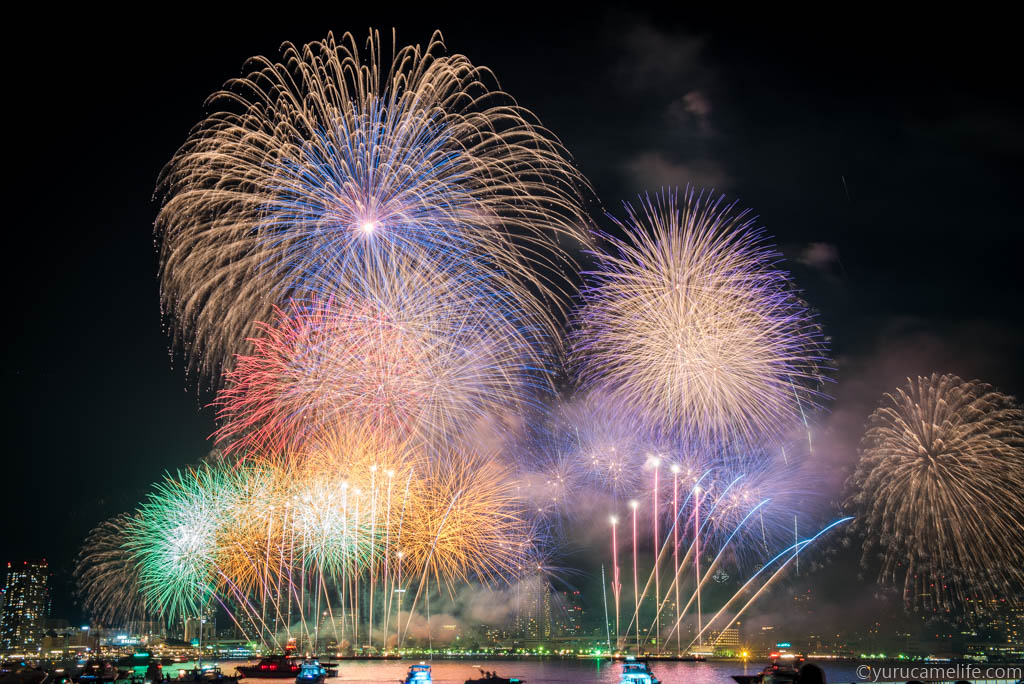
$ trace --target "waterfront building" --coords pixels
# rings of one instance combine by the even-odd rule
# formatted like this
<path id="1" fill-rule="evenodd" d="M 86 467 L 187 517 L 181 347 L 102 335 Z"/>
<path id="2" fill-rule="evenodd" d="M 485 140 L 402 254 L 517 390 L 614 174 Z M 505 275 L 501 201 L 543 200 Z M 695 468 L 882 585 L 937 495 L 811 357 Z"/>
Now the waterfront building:
<path id="1" fill-rule="evenodd" d="M 204 644 L 210 644 L 215 641 L 216 633 L 216 623 L 212 616 L 203 616 L 202 618 L 194 617 L 185 619 L 184 624 L 184 641 L 189 644 L 198 645 L 200 642 Z M 202 633 L 200 636 L 200 624 L 202 627 Z"/>
<path id="2" fill-rule="evenodd" d="M 561 636 L 570 637 L 578 637 L 583 635 L 583 625 L 584 613 L 581 592 L 577 590 L 573 591 L 565 591 L 561 592 L 562 606 L 561 618 L 559 622 L 559 631 Z"/>
<path id="3" fill-rule="evenodd" d="M 720 653 L 726 655 L 732 655 L 740 650 L 740 640 L 739 629 L 735 627 L 730 627 L 719 631 L 711 631 L 709 637 L 708 643 L 712 646 L 715 653 Z"/>
<path id="4" fill-rule="evenodd" d="M 517 588 L 517 602 L 515 620 L 515 632 L 517 637 L 529 640 L 548 639 L 552 636 L 552 590 L 546 581 L 538 576 L 521 581 Z"/>
<path id="5" fill-rule="evenodd" d="M 40 649 L 45 632 L 44 625 L 49 613 L 49 568 L 46 560 L 40 561 L 22 561 L 8 564 L 0 605 L 0 649 L 7 651 L 19 649 L 36 651 Z"/>

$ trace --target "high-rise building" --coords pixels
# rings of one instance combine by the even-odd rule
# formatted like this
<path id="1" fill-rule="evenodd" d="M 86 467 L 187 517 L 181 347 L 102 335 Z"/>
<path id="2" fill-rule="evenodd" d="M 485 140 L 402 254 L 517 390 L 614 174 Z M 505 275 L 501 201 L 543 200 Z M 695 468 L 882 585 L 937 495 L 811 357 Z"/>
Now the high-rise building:
<path id="1" fill-rule="evenodd" d="M 7 564 L 7 572 L 0 604 L 0 649 L 7 651 L 18 649 L 36 650 L 41 647 L 44 631 L 44 622 L 48 616 L 49 600 L 48 578 L 49 574 L 47 561 L 24 561 Z"/>
<path id="2" fill-rule="evenodd" d="M 517 588 L 517 602 L 515 618 L 515 631 L 518 637 L 529 639 L 546 639 L 552 636 L 552 591 L 547 582 L 537 576 L 522 581 Z"/>
<path id="3" fill-rule="evenodd" d="M 207 645 L 215 641 L 216 633 L 216 622 L 212 615 L 206 615 L 201 618 L 197 617 L 192 617 L 184 619 L 183 632 L 185 642 L 198 645 L 201 642 Z M 200 625 L 203 629 L 200 635 Z"/>
<path id="4" fill-rule="evenodd" d="M 562 592 L 563 612 L 559 621 L 559 629 L 561 636 L 576 637 L 583 635 L 583 623 L 584 615 L 581 592 L 577 590 Z"/>

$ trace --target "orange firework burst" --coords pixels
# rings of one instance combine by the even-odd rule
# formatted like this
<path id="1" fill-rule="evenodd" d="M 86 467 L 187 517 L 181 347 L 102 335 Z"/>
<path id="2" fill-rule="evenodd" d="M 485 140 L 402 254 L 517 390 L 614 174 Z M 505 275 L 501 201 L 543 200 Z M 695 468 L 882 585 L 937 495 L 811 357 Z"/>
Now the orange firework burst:
<path id="1" fill-rule="evenodd" d="M 512 471 L 493 457 L 476 453 L 450 455 L 430 462 L 418 483 L 402 525 L 400 544 L 410 570 L 451 586 L 455 582 L 475 578 L 488 581 L 513 575 L 523 564 L 523 559 L 528 550 L 528 527 L 520 513 L 520 504 Z"/>
<path id="2" fill-rule="evenodd" d="M 291 481 L 290 473 L 282 464 L 270 461 L 253 462 L 248 461 L 233 468 L 233 485 L 223 521 L 218 530 L 216 548 L 217 577 L 224 592 L 236 598 L 247 595 L 258 588 L 265 590 L 279 572 L 288 555 L 284 526 L 283 506 L 279 502 L 286 499 Z"/>

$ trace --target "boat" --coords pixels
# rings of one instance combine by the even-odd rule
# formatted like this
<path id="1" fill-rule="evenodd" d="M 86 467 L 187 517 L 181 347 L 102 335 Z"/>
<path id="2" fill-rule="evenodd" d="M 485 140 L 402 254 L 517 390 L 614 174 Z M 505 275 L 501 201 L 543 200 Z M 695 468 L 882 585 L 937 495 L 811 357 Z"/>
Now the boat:
<path id="1" fill-rule="evenodd" d="M 632 657 L 628 657 L 623 663 L 619 684 L 660 684 L 660 680 L 658 680 L 650 669 L 646 661 L 637 660 Z"/>
<path id="2" fill-rule="evenodd" d="M 176 684 L 208 684 L 212 682 L 222 684 L 236 684 L 242 677 L 225 675 L 218 666 L 209 665 L 190 669 L 183 669 L 179 670 L 177 676 L 172 679 L 164 680 Z"/>
<path id="3" fill-rule="evenodd" d="M 325 671 L 327 678 L 333 678 L 338 676 L 338 663 L 326 661 L 319 661 L 319 659 L 311 659 L 318 663 Z"/>
<path id="4" fill-rule="evenodd" d="M 7 662 L 0 665 L 0 681 L 3 684 L 40 684 L 47 679 L 47 673 L 39 667 L 34 667 L 23 661 Z"/>
<path id="5" fill-rule="evenodd" d="M 482 677 L 474 679 L 467 679 L 464 684 L 522 684 L 526 681 L 516 677 L 508 678 L 500 676 L 495 672 L 481 671 Z"/>
<path id="6" fill-rule="evenodd" d="M 327 678 L 328 674 L 327 670 L 315 659 L 305 661 L 301 664 L 299 673 L 295 679 L 296 684 L 320 684 Z"/>
<path id="7" fill-rule="evenodd" d="M 296 678 L 301 670 L 302 658 L 285 654 L 274 654 L 261 659 L 256 666 L 237 666 L 236 669 L 244 678 Z"/>
<path id="8" fill-rule="evenodd" d="M 142 684 L 159 684 L 164 681 L 165 677 L 161 663 L 157 659 L 152 659 L 149 663 L 142 678 Z"/>
<path id="9" fill-rule="evenodd" d="M 72 684 L 72 679 L 70 673 L 64 668 L 56 668 L 50 672 L 46 680 L 46 684 Z"/>
<path id="10" fill-rule="evenodd" d="M 422 662 L 411 666 L 404 680 L 399 684 L 424 684 L 432 682 L 431 666 Z"/>
<path id="11" fill-rule="evenodd" d="M 760 673 L 752 675 L 733 675 L 732 679 L 739 684 L 792 684 L 796 682 L 808 682 L 825 681 L 818 665 L 806 664 L 804 656 L 792 656 L 784 659 L 779 654 L 771 653 L 771 663 L 763 669 Z"/>
<path id="12" fill-rule="evenodd" d="M 77 674 L 72 677 L 73 681 L 79 684 L 105 684 L 128 678 L 129 672 L 120 670 L 108 660 L 90 659 L 83 665 L 81 670 Z"/>

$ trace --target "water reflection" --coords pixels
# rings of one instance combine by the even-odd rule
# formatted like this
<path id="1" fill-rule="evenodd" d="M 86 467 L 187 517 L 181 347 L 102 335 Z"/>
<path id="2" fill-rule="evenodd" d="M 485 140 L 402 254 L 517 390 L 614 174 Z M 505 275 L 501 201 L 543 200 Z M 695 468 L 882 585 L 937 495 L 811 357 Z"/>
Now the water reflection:
<path id="1" fill-rule="evenodd" d="M 618 684 L 621 664 L 595 660 L 467 660 L 431 660 L 434 682 L 438 684 L 463 684 L 467 679 L 479 677 L 481 669 L 496 671 L 499 675 L 521 677 L 528 684 L 548 684 L 578 682 L 591 682 L 595 684 Z M 755 674 L 763 668 L 764 663 L 713 662 L 652 662 L 652 669 L 663 684 L 734 684 L 731 674 Z M 412 660 L 398 661 L 346 661 L 339 664 L 339 677 L 328 679 L 326 684 L 396 682 L 402 681 Z M 830 663 L 823 666 L 830 682 L 858 682 L 855 672 L 856 664 L 840 664 Z M 165 674 L 175 677 L 177 669 L 194 667 L 194 662 L 164 666 Z M 233 674 L 235 666 L 246 664 L 245 660 L 217 663 L 226 674 Z M 247 679 L 242 682 L 257 682 L 292 684 L 292 679 L 262 680 Z"/>

